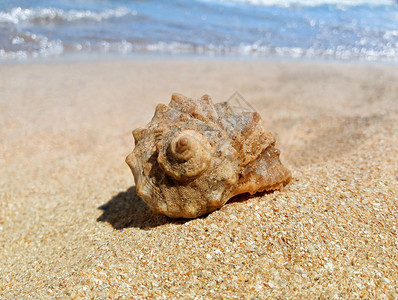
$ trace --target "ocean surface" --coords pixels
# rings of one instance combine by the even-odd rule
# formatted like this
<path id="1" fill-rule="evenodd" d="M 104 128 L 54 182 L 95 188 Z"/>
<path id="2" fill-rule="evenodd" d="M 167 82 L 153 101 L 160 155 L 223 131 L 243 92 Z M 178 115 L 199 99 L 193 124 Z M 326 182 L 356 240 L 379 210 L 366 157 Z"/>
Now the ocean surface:
<path id="1" fill-rule="evenodd" d="M 125 55 L 149 53 L 153 54 L 221 56 L 275 57 L 398 62 L 398 2 L 394 0 L 217 0 L 138 1 L 128 0 L 47 0 L 39 1 L 17 0 L 0 0 L 0 60 L 63 57 L 70 55 Z"/>

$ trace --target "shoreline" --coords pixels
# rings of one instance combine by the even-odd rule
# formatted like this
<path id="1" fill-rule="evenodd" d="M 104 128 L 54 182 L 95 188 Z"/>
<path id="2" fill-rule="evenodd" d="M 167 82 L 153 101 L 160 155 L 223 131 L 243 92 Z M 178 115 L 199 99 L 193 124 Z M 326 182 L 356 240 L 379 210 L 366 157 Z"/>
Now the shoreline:
<path id="1" fill-rule="evenodd" d="M 287 56 L 265 55 L 253 55 L 231 54 L 215 54 L 181 53 L 133 53 L 125 55 L 116 54 L 86 53 L 80 53 L 78 54 L 67 54 L 55 57 L 46 57 L 15 59 L 0 59 L 0 65 L 26 64 L 55 63 L 97 62 L 110 61 L 137 61 L 141 60 L 148 61 L 195 61 L 233 61 L 248 62 L 252 61 L 267 62 L 290 62 L 294 63 L 337 64 L 367 65 L 392 66 L 398 66 L 398 61 L 384 60 L 383 59 L 375 60 L 357 58 L 345 59 L 321 57 L 299 57 Z"/>
<path id="2" fill-rule="evenodd" d="M 105 297 L 206 297 L 313 298 L 318 297 L 369 298 L 398 297 L 397 237 L 398 209 L 398 109 L 396 99 L 398 92 L 398 67 L 392 66 L 352 64 L 295 63 L 283 61 L 140 60 L 136 59 L 53 63 L 7 64 L 0 67 L 0 167 L 3 171 L 0 175 L 0 292 L 5 298 L 26 297 L 42 298 Z M 268 194 L 242 195 L 207 216 L 191 220 L 173 220 L 153 214 L 135 193 L 133 177 L 124 159 L 134 146 L 132 130 L 149 122 L 158 103 L 168 103 L 174 91 L 196 98 L 208 93 L 215 103 L 229 98 L 237 90 L 260 113 L 266 129 L 277 133 L 277 146 L 281 151 L 281 162 L 293 172 L 293 180 L 281 191 Z"/>

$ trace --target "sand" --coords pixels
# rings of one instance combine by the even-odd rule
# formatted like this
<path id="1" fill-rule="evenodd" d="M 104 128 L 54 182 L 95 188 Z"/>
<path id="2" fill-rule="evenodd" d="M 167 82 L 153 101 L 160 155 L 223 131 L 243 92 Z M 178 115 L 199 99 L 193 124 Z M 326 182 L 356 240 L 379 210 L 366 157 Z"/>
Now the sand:
<path id="1" fill-rule="evenodd" d="M 300 62 L 241 61 L 135 59 L 129 60 L 8 64 L 0 66 L 0 298 L 77 298 L 96 299 L 142 297 L 165 299 L 172 298 L 297 298 L 353 299 L 360 298 L 398 299 L 398 66 Z M 282 162 L 293 172 L 294 180 L 281 192 L 252 196 L 239 196 L 218 211 L 194 220 L 174 220 L 154 215 L 136 195 L 133 177 L 123 158 L 134 148 L 131 130 L 150 121 L 157 103 L 168 103 L 173 91 L 196 98 L 207 92 L 216 102 L 228 99 L 236 90 L 262 115 L 266 128 L 277 133 Z"/>

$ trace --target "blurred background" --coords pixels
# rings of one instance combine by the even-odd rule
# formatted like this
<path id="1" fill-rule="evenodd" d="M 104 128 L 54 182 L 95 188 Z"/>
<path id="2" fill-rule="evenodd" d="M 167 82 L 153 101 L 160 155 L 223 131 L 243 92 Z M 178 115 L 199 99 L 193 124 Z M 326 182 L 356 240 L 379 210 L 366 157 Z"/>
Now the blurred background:
<path id="1" fill-rule="evenodd" d="M 185 55 L 284 58 L 299 58 L 398 62 L 398 3 L 393 0 L 215 0 L 140 1 L 126 0 L 53 0 L 34 1 L 20 0 L 9 1 L 0 0 L 0 61 L 17 59 L 74 57 L 148 55 L 157 55 L 180 56 Z"/>

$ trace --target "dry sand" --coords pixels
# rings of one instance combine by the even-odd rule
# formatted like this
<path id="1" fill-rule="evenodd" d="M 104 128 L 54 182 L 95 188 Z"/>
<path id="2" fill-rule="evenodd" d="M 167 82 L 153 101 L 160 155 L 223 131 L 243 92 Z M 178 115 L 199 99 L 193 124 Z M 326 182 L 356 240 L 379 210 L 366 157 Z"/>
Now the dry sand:
<path id="1" fill-rule="evenodd" d="M 398 66 L 388 66 L 254 61 L 154 60 L 121 61 L 16 64 L 0 66 L 0 298 L 90 298 L 100 299 L 137 296 L 164 298 L 176 297 L 223 298 L 365 298 L 398 299 Z M 292 170 L 294 179 L 283 191 L 252 197 L 242 195 L 208 216 L 192 220 L 171 220 L 161 216 L 154 216 L 135 194 L 133 177 L 123 160 L 133 147 L 132 129 L 149 121 L 157 103 L 168 103 L 172 92 L 179 92 L 195 98 L 207 93 L 217 102 L 227 98 L 238 90 L 262 115 L 266 128 L 277 133 L 282 162 Z"/>

